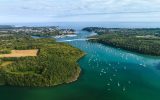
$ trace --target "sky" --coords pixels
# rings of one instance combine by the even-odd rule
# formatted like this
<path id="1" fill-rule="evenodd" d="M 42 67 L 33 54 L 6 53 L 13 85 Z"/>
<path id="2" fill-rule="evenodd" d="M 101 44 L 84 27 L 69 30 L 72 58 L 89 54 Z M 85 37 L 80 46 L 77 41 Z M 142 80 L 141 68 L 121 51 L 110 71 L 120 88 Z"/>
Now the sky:
<path id="1" fill-rule="evenodd" d="M 66 22 L 64 21 L 71 22 L 95 22 L 99 21 L 106 22 L 160 22 L 160 0 L 0 0 L 0 23 L 20 23 L 41 22 Z"/>

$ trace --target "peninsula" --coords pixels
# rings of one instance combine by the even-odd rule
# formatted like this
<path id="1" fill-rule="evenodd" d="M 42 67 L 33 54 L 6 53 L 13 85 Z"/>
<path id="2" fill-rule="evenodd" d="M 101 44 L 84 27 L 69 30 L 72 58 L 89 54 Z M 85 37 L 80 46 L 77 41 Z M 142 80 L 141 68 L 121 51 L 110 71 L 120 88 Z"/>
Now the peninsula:
<path id="1" fill-rule="evenodd" d="M 30 32 L 29 32 L 25 30 L 34 29 L 34 31 L 36 31 L 34 27 L 27 29 L 24 30 L 27 32 L 23 32 L 22 28 L 17 28 L 19 29 L 9 27 L 10 29 L 6 28 L 0 29 L 0 84 L 3 85 L 19 86 L 36 87 L 46 87 L 53 86 L 65 83 L 69 83 L 75 81 L 78 77 L 81 71 L 81 70 L 78 64 L 77 65 L 77 60 L 84 56 L 84 53 L 80 50 L 69 45 L 64 43 L 60 43 L 56 42 L 53 38 L 45 38 L 35 39 L 30 36 L 35 35 L 35 33 L 30 30 Z M 55 30 L 59 32 L 54 34 L 61 34 L 60 30 Z M 45 29 L 49 29 L 45 27 L 42 28 L 40 28 L 41 30 Z M 42 34 L 38 32 L 37 32 L 37 34 Z M 45 36 L 45 33 L 42 35 Z M 19 31 L 21 30 L 22 32 Z"/>

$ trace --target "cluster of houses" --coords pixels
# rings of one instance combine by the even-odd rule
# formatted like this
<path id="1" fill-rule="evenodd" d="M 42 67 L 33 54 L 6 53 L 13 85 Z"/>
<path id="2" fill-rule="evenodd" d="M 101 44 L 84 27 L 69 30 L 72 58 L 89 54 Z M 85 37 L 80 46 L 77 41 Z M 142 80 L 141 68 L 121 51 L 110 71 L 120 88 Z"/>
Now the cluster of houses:
<path id="1" fill-rule="evenodd" d="M 59 32 L 61 34 L 73 34 L 76 32 L 72 29 L 61 29 L 58 27 L 53 26 L 49 27 L 27 27 L 23 26 L 25 27 L 14 27 L 4 28 L 0 28 L 0 32 L 3 33 L 9 33 L 7 32 L 16 33 L 46 33 Z"/>

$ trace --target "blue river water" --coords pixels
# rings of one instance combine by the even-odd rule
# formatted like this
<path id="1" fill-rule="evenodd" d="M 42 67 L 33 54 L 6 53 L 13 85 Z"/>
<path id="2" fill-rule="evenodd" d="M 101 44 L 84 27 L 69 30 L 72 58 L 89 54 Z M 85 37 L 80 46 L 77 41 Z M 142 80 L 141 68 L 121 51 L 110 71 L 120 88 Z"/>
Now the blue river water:
<path id="1" fill-rule="evenodd" d="M 0 87 L 0 96 L 1 100 L 12 100 L 10 99 L 17 100 L 160 100 L 160 57 L 155 57 L 144 55 L 139 54 L 123 50 L 103 45 L 98 43 L 94 43 L 88 42 L 86 37 L 96 34 L 82 31 L 77 31 L 77 36 L 71 37 L 66 37 L 57 39 L 58 42 L 65 42 L 86 52 L 86 56 L 79 60 L 78 64 L 79 64 L 82 70 L 80 77 L 77 81 L 69 84 L 60 85 L 55 87 L 45 88 L 26 88 L 3 86 Z"/>
<path id="2" fill-rule="evenodd" d="M 63 42 L 67 42 L 75 47 L 79 48 L 88 54 L 87 55 L 79 61 L 79 63 L 83 70 L 82 74 L 83 73 L 82 77 L 83 79 L 82 83 L 83 82 L 92 90 L 87 90 L 87 88 L 83 87 L 85 92 L 86 91 L 90 91 L 86 97 L 91 95 L 93 100 L 143 100 L 141 99 L 150 100 L 159 100 L 160 98 L 159 92 L 160 90 L 160 69 L 159 71 L 160 63 L 160 57 L 154 57 L 143 55 L 138 54 L 115 48 L 114 48 L 97 43 L 92 43 L 87 41 L 86 37 L 90 36 L 95 34 L 91 33 L 80 31 L 77 37 L 70 37 L 66 38 L 58 39 L 58 41 Z M 82 98 L 80 100 L 84 99 L 86 98 Z M 78 81 L 81 83 L 81 80 Z"/>

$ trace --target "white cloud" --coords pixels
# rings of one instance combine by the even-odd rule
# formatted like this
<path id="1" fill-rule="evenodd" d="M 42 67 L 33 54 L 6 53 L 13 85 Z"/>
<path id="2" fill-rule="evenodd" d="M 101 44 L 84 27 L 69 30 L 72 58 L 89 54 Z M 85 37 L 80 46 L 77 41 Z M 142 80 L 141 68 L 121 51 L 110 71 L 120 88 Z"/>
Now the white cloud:
<path id="1" fill-rule="evenodd" d="M 31 19 L 39 21 L 41 19 L 47 21 L 45 20 L 55 21 L 66 20 L 70 21 L 74 20 L 87 21 L 87 20 L 91 21 L 93 20 L 102 21 L 115 20 L 112 18 L 123 20 L 130 21 L 135 20 L 139 21 L 142 20 L 142 22 L 145 18 L 145 21 L 151 19 L 155 19 L 155 21 L 160 21 L 159 16 L 160 16 L 160 12 L 158 12 L 150 13 L 153 11 L 160 11 L 160 1 L 158 0 L 0 0 L 0 16 L 4 16 L 5 17 L 0 17 L 0 21 L 11 20 L 17 19 L 16 20 L 17 22 L 19 17 L 20 21 L 22 21 L 26 19 L 31 20 Z M 128 14 L 124 12 L 126 12 L 131 12 Z M 116 13 L 122 13 L 120 14 L 114 14 Z M 124 16 L 128 16 L 129 17 L 124 17 Z M 135 12 L 132 14 L 130 13 Z M 145 12 L 144 14 L 142 13 Z"/>

